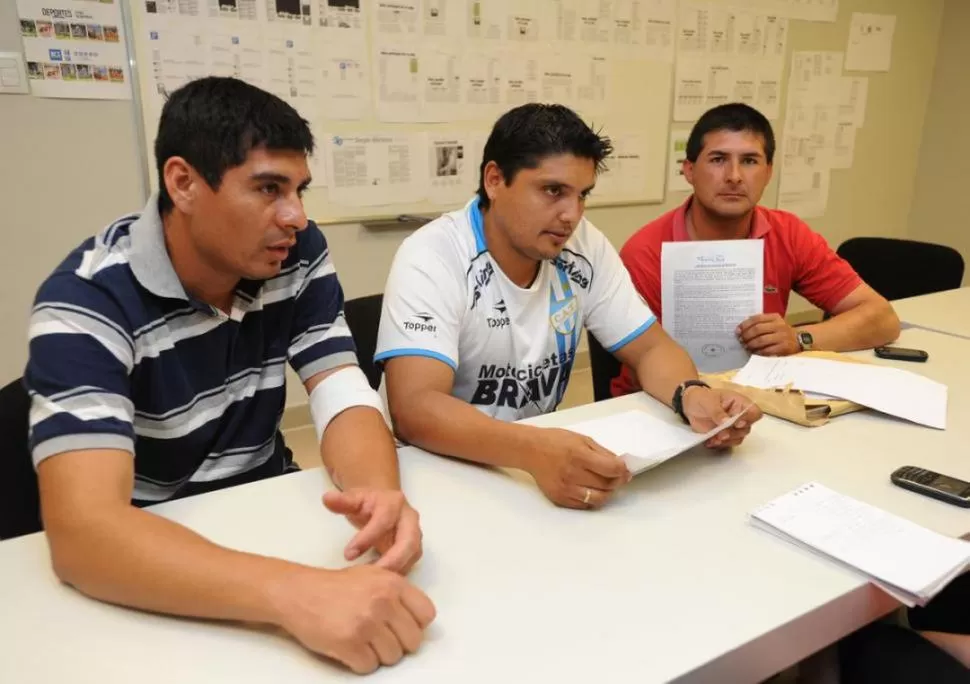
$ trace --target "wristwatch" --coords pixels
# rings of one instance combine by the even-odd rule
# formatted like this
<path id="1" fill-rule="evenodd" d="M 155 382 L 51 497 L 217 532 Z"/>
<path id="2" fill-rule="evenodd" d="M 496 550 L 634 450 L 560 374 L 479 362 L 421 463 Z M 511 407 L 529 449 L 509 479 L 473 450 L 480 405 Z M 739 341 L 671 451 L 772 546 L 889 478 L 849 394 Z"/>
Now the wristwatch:
<path id="1" fill-rule="evenodd" d="M 682 382 L 675 390 L 673 395 L 671 404 L 673 409 L 682 419 L 685 423 L 689 423 L 683 408 L 683 395 L 686 389 L 693 386 L 700 386 L 710 389 L 710 385 L 700 380 L 693 379 Z"/>
<path id="2" fill-rule="evenodd" d="M 800 331 L 796 333 L 797 341 L 801 351 L 808 351 L 812 349 L 814 342 L 812 334 L 806 331 Z"/>

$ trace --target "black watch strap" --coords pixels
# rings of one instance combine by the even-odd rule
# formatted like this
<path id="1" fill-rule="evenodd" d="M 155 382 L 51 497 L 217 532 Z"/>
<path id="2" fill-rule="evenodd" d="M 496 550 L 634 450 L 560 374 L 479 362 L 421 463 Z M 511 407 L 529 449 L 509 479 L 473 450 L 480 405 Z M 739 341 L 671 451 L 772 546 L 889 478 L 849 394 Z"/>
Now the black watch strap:
<path id="1" fill-rule="evenodd" d="M 689 423 L 683 408 L 683 395 L 686 389 L 693 386 L 698 386 L 705 387 L 709 389 L 710 385 L 700 380 L 687 380 L 682 383 L 675 389 L 672 400 L 672 408 L 681 418 L 685 423 Z"/>

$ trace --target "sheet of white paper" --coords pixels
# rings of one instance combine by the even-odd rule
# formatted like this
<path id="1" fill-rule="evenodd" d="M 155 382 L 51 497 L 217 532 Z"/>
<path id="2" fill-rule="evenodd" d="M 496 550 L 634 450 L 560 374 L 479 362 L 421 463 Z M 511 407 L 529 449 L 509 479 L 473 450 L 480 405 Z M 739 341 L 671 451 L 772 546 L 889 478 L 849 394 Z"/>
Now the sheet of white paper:
<path id="1" fill-rule="evenodd" d="M 345 206 L 374 206 L 421 201 L 427 197 L 426 175 L 422 144 L 425 136 L 419 134 L 355 134 L 323 136 L 326 142 L 327 175 L 331 201 Z"/>
<path id="2" fill-rule="evenodd" d="M 872 14 L 853 12 L 851 16 L 846 54 L 845 69 L 849 71 L 889 71 L 891 62 L 892 43 L 896 20 L 896 15 Z"/>
<path id="3" fill-rule="evenodd" d="M 774 120 L 780 117 L 780 93 L 783 68 L 783 60 L 769 60 L 761 63 L 757 68 L 757 90 L 753 107 L 757 109 L 768 119 Z"/>
<path id="4" fill-rule="evenodd" d="M 453 121 L 460 118 L 460 104 L 463 85 L 462 70 L 462 62 L 458 50 L 451 50 L 430 48 L 422 51 L 420 59 L 419 72 L 422 85 L 422 104 L 420 120 L 430 122 L 442 122 Z"/>
<path id="5" fill-rule="evenodd" d="M 542 14 L 542 3 L 518 2 L 509 6 L 507 17 L 507 39 L 514 43 L 530 43 L 535 44 L 539 40 L 540 34 L 543 30 L 543 20 L 547 18 Z"/>
<path id="6" fill-rule="evenodd" d="M 422 11 L 423 34 L 428 37 L 442 38 L 449 37 L 461 37 L 461 22 L 463 5 L 449 0 L 422 0 Z"/>
<path id="7" fill-rule="evenodd" d="M 709 53 L 710 16 L 711 10 L 707 3 L 697 3 L 681 2 L 679 9 L 676 42 L 678 57 L 692 55 L 705 55 Z"/>
<path id="8" fill-rule="evenodd" d="M 729 419 L 707 433 L 695 433 L 689 426 L 663 421 L 637 409 L 565 426 L 568 430 L 587 436 L 622 459 L 631 473 L 635 475 L 650 469 L 698 445 L 732 425 L 743 416 L 743 412 Z"/>
<path id="9" fill-rule="evenodd" d="M 857 127 L 852 123 L 839 122 L 836 127 L 835 135 L 831 159 L 831 168 L 836 169 L 847 169 L 851 168 L 854 160 L 854 152 Z"/>
<path id="10" fill-rule="evenodd" d="M 180 25 L 175 21 L 176 26 L 170 26 L 167 18 L 161 19 L 147 16 L 145 30 L 148 37 L 148 50 L 150 54 L 151 69 L 142 69 L 141 76 L 149 80 L 148 95 L 146 105 L 156 118 L 160 115 L 165 100 L 173 91 L 191 81 L 207 75 L 209 61 L 206 38 L 202 27 L 196 23 L 185 22 Z"/>
<path id="11" fill-rule="evenodd" d="M 837 361 L 807 357 L 770 357 L 753 356 L 734 379 L 734 383 L 764 388 L 778 388 L 790 385 L 794 389 L 822 393 L 846 399 L 881 412 L 939 429 L 946 429 L 948 386 L 912 372 L 896 368 L 870 364 L 845 363 Z"/>
<path id="12" fill-rule="evenodd" d="M 646 193 L 649 152 L 648 137 L 641 133 L 619 129 L 610 135 L 615 149 L 606 162 L 607 169 L 598 176 L 596 188 L 593 192 L 596 199 L 606 199 L 614 201 L 632 201 L 642 199 Z"/>
<path id="13" fill-rule="evenodd" d="M 266 56 L 266 83 L 265 88 L 290 104 L 306 119 L 311 122 L 316 118 L 320 103 L 318 99 L 319 91 L 320 70 L 315 53 L 312 29 L 301 27 L 290 27 L 284 30 L 274 27 L 270 30 L 265 42 Z M 248 50 L 242 56 L 250 65 L 249 69 L 255 74 L 258 67 L 258 58 L 253 50 Z"/>
<path id="14" fill-rule="evenodd" d="M 565 53 L 556 53 L 540 58 L 541 74 L 540 73 L 541 100 L 545 102 L 554 102 L 573 107 L 576 94 L 576 87 L 578 62 Z"/>
<path id="15" fill-rule="evenodd" d="M 579 55 L 575 71 L 577 80 L 574 100 L 576 108 L 584 118 L 589 119 L 593 115 L 601 114 L 608 109 L 610 62 L 605 55 Z"/>
<path id="16" fill-rule="evenodd" d="M 0 93 L 7 94 L 29 94 L 28 79 L 23 57 L 19 52 L 0 52 Z M 33 63 L 31 78 L 43 78 L 43 68 L 38 62 Z"/>
<path id="17" fill-rule="evenodd" d="M 132 98 L 132 91 L 121 11 L 119 3 L 97 3 L 80 0 L 16 0 L 25 60 L 31 94 L 42 97 L 125 100 Z M 8 71 L 6 79 L 13 78 Z"/>
<path id="18" fill-rule="evenodd" d="M 423 80 L 420 67 L 419 49 L 416 45 L 394 44 L 381 44 L 375 50 L 376 69 L 374 69 L 377 115 L 380 120 L 390 122 L 414 122 L 421 121 Z"/>
<path id="19" fill-rule="evenodd" d="M 505 106 L 509 108 L 528 103 L 540 101 L 540 65 L 538 57 L 511 53 L 505 53 L 502 57 L 500 72 L 502 80 L 502 99 Z"/>
<path id="20" fill-rule="evenodd" d="M 578 13 L 577 0 L 548 0 L 549 21 L 545 25 L 544 40 L 570 42 L 577 39 L 577 29 Z"/>
<path id="21" fill-rule="evenodd" d="M 504 64 L 500 54 L 488 51 L 465 51 L 462 56 L 463 91 L 461 95 L 461 105 L 456 119 L 487 120 L 498 114 L 502 108 L 503 82 L 503 70 Z"/>
<path id="22" fill-rule="evenodd" d="M 401 37 L 408 36 L 412 37 L 418 35 L 422 26 L 418 0 L 375 0 L 374 24 L 376 32 L 386 36 Z"/>
<path id="23" fill-rule="evenodd" d="M 665 63 L 673 63 L 674 59 L 675 26 L 676 16 L 676 0 L 642 0 L 645 31 L 643 50 L 638 51 L 646 58 Z M 620 42 L 620 38 L 616 37 L 615 41 Z"/>
<path id="24" fill-rule="evenodd" d="M 853 124 L 860 129 L 864 125 L 868 90 L 868 77 L 854 77 L 844 76 L 840 78 L 839 99 L 839 121 Z"/>
<path id="25" fill-rule="evenodd" d="M 505 39 L 505 26 L 507 22 L 507 3 L 503 0 L 463 0 L 467 10 L 465 21 L 466 33 L 467 38 L 495 41 Z M 456 4 L 462 0 L 454 0 Z"/>
<path id="26" fill-rule="evenodd" d="M 674 109 L 673 120 L 684 122 L 694 122 L 704 113 L 709 81 L 709 59 L 705 56 L 697 57 L 682 55 L 677 58 L 674 88 Z"/>
<path id="27" fill-rule="evenodd" d="M 609 42 L 611 37 L 610 2 L 601 0 L 576 0 L 578 12 L 577 22 L 578 40 L 591 45 L 605 44 Z"/>
<path id="28" fill-rule="evenodd" d="M 709 241 L 669 242 L 663 244 L 661 255 L 663 327 L 688 352 L 701 372 L 717 372 L 743 367 L 749 356 L 736 337 L 735 330 L 744 319 L 763 312 L 764 266 L 764 240 L 726 240 Z"/>
<path id="29" fill-rule="evenodd" d="M 429 183 L 428 197 L 431 202 L 439 205 L 450 206 L 466 200 L 477 190 L 479 168 L 476 163 L 475 145 L 479 134 L 465 133 L 443 133 L 441 134 L 428 134 L 426 138 Z"/>
<path id="30" fill-rule="evenodd" d="M 349 2 L 345 0 L 318 0 L 317 5 L 318 9 L 319 25 L 326 31 L 328 40 L 336 38 L 359 44 L 365 39 L 364 32 L 366 24 L 366 9 L 367 3 L 363 0 L 356 2 Z"/>
<path id="31" fill-rule="evenodd" d="M 207 74 L 237 78 L 281 96 L 288 96 L 290 84 L 287 74 L 286 39 L 283 35 L 276 34 L 264 36 L 259 25 L 240 22 L 222 22 L 205 34 L 208 61 Z M 273 57 L 276 49 L 283 53 L 282 65 L 277 64 Z M 281 74 L 283 85 L 275 90 L 271 84 Z M 291 32 L 296 28 L 287 27 Z"/>
<path id="32" fill-rule="evenodd" d="M 693 188 L 687 181 L 683 173 L 683 163 L 686 159 L 686 147 L 690 132 L 690 129 L 679 129 L 673 128 L 670 132 L 668 154 L 668 175 L 667 192 L 690 192 Z"/>
<path id="33" fill-rule="evenodd" d="M 303 2 L 292 2 L 292 0 L 266 0 L 266 17 L 271 26 L 277 24 L 295 26 L 299 25 L 312 26 L 312 19 L 311 4 Z M 184 6 L 200 5 L 204 3 L 182 0 L 170 0 L 178 3 L 181 13 Z"/>
<path id="34" fill-rule="evenodd" d="M 751 513 L 753 520 L 801 545 L 848 566 L 882 584 L 909 594 L 910 601 L 921 603 L 970 562 L 970 542 L 947 537 L 871 505 L 836 492 L 816 482 L 811 482 L 783 495 Z"/>
<path id="35" fill-rule="evenodd" d="M 317 63 L 320 74 L 320 109 L 325 118 L 338 120 L 347 119 L 353 120 L 366 118 L 371 111 L 372 105 L 369 75 L 369 64 L 365 47 L 361 44 L 346 44 L 330 41 L 323 41 L 317 45 Z"/>
<path id="36" fill-rule="evenodd" d="M 777 208 L 796 214 L 801 218 L 812 218 L 824 216 L 827 206 L 830 183 L 830 170 L 792 169 L 783 168 L 779 185 Z"/>

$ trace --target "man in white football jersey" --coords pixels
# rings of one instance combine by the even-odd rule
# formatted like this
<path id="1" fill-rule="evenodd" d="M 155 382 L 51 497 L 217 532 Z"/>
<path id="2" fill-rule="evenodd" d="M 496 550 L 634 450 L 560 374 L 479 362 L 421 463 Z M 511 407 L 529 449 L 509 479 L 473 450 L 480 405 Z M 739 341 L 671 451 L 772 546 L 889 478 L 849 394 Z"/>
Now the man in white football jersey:
<path id="1" fill-rule="evenodd" d="M 597 509 L 631 476 L 622 460 L 590 439 L 565 430 L 536 428 L 511 421 L 553 411 L 563 398 L 584 324 L 608 351 L 635 370 L 644 391 L 674 408 L 697 432 L 706 432 L 729 416 L 747 410 L 734 426 L 710 439 L 708 446 L 723 448 L 739 444 L 762 414 L 740 395 L 714 390 L 698 380 L 697 372 L 687 353 L 668 337 L 637 293 L 618 255 L 605 236 L 583 217 L 585 201 L 612 146 L 569 109 L 560 105 L 528 104 L 507 112 L 497 122 L 485 146 L 478 193 L 463 209 L 441 216 L 407 238 L 398 251 L 387 282 L 375 361 L 384 362 L 390 414 L 399 438 L 433 452 L 490 465 L 519 468 L 532 474 L 543 493 L 557 505 Z"/>

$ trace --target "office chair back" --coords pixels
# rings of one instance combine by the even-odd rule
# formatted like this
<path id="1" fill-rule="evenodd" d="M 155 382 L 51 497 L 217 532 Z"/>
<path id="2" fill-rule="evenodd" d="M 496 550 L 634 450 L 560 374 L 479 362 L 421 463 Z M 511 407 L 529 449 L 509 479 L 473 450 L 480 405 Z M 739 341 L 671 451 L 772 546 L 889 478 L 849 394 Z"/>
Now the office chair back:
<path id="1" fill-rule="evenodd" d="M 382 372 L 380 367 L 372 361 L 375 353 L 383 299 L 382 293 L 346 301 L 344 305 L 345 316 L 357 349 L 358 361 L 371 386 L 376 390 L 380 384 Z"/>
<path id="2" fill-rule="evenodd" d="M 591 333 L 587 332 L 594 397 L 594 401 L 600 401 L 611 398 L 610 386 L 612 379 L 618 376 L 621 370 L 621 363 L 599 343 Z"/>
<path id="3" fill-rule="evenodd" d="M 17 379 L 0 390 L 0 539 L 7 539 L 39 531 L 42 527 L 37 479 L 28 446 L 28 417 L 30 400 L 21 380 Z"/>
<path id="4" fill-rule="evenodd" d="M 964 260 L 958 251 L 948 246 L 903 239 L 872 237 L 850 238 L 839 246 L 837 253 L 851 265 L 865 282 L 889 301 L 957 288 L 961 287 L 964 271 Z"/>

